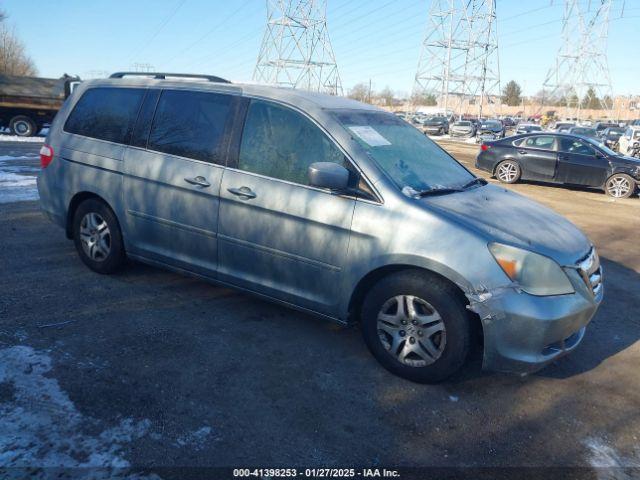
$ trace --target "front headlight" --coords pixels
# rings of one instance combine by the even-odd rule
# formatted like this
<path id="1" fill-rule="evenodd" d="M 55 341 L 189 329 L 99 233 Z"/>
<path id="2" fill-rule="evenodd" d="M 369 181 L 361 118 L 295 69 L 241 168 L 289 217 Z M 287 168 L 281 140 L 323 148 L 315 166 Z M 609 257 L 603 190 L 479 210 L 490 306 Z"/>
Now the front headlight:
<path id="1" fill-rule="evenodd" d="M 573 287 L 568 277 L 559 265 L 552 259 L 529 251 L 498 243 L 490 243 L 489 249 L 499 265 L 508 277 L 519 285 L 522 290 L 533 295 L 544 296 L 574 293 Z"/>

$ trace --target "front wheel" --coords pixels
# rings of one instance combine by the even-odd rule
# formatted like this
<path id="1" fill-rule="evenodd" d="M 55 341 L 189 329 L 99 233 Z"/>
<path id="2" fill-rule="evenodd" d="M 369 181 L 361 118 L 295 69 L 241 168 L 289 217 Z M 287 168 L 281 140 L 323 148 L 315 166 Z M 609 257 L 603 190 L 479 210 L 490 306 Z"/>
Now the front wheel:
<path id="1" fill-rule="evenodd" d="M 633 178 L 625 174 L 615 174 L 608 178 L 605 184 L 605 190 L 608 195 L 614 198 L 629 198 L 634 192 L 636 183 Z"/>
<path id="2" fill-rule="evenodd" d="M 369 350 L 384 368 L 399 376 L 418 383 L 436 383 L 455 373 L 464 363 L 468 354 L 471 335 L 469 314 L 461 297 L 455 288 L 434 275 L 415 270 L 408 270 L 385 277 L 374 286 L 365 298 L 362 310 L 362 333 Z"/>
<path id="3" fill-rule="evenodd" d="M 511 184 L 515 183 L 519 180 L 521 175 L 521 171 L 518 163 L 512 160 L 506 160 L 501 162 L 500 162 L 496 168 L 495 174 L 499 181 L 503 183 Z"/>
<path id="4" fill-rule="evenodd" d="M 92 270 L 98 273 L 105 274 L 114 273 L 124 265 L 126 255 L 119 225 L 116 217 L 112 210 L 102 201 L 95 199 L 88 199 L 79 205 L 74 215 L 73 224 L 73 236 L 76 249 L 82 261 Z"/>

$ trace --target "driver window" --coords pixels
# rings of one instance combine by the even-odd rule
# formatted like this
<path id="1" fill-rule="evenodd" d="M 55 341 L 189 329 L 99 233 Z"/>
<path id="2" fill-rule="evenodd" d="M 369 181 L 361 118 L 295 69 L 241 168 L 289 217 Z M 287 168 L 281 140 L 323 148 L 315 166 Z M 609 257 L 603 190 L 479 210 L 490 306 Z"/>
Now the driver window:
<path id="1" fill-rule="evenodd" d="M 586 155 L 594 155 L 595 153 L 593 149 L 580 141 L 568 138 L 561 138 L 561 147 L 562 151 L 569 153 L 579 154 Z"/>
<path id="2" fill-rule="evenodd" d="M 295 111 L 280 105 L 258 100 L 252 100 L 247 113 L 241 144 L 238 162 L 238 169 L 304 185 L 308 185 L 308 166 L 315 162 L 334 162 L 349 168 L 343 154 L 323 132 L 307 118 Z"/>

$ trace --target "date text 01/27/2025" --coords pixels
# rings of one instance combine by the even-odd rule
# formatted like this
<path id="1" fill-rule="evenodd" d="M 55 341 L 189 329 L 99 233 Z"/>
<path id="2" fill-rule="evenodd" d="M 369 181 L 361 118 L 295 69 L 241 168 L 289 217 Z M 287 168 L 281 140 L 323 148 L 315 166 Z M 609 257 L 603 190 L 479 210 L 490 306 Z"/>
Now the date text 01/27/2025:
<path id="1" fill-rule="evenodd" d="M 358 477 L 365 478 L 398 478 L 401 474 L 396 470 L 373 468 L 365 468 L 358 470 L 351 468 L 342 469 L 340 468 L 308 468 L 303 470 L 299 470 L 294 468 L 259 468 L 255 469 L 241 468 L 233 470 L 233 476 L 239 478 L 244 477 L 291 478 L 354 478 Z"/>

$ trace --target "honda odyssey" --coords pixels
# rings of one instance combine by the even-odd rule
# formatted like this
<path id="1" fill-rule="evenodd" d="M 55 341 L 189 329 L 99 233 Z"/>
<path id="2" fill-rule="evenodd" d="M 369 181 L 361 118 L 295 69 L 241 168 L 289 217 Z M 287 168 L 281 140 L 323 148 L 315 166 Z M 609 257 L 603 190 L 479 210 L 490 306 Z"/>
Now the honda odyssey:
<path id="1" fill-rule="evenodd" d="M 437 382 L 456 372 L 464 363 L 473 341 L 482 342 L 484 368 L 505 371 L 531 373 L 576 348 L 603 297 L 602 271 L 595 248 L 577 227 L 552 211 L 502 187 L 491 185 L 474 175 L 426 136 L 392 113 L 345 98 L 283 88 L 231 84 L 219 77 L 121 73 L 80 84 L 55 118 L 41 152 L 42 169 L 37 181 L 43 210 L 73 240 L 81 260 L 93 271 L 107 275 L 121 269 L 126 257 L 243 290 L 343 324 L 359 323 L 366 345 L 381 364 L 391 372 L 417 382 Z"/>

